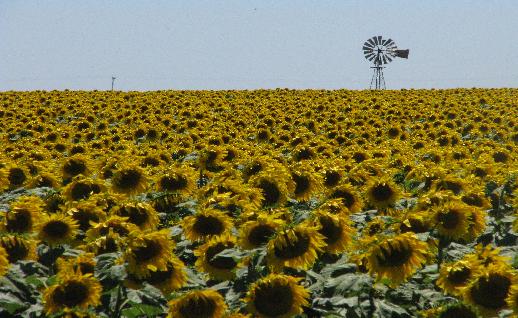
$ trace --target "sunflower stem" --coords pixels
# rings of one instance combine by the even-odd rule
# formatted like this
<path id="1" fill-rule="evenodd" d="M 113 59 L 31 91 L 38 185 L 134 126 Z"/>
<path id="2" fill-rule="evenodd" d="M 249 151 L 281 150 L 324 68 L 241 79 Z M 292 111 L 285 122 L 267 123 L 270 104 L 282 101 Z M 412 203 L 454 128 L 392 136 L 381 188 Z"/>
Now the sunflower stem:
<path id="1" fill-rule="evenodd" d="M 119 284 L 117 292 L 117 296 L 115 305 L 113 314 L 113 318 L 119 318 L 121 314 L 120 305 L 122 289 L 120 284 Z"/>
<path id="2" fill-rule="evenodd" d="M 444 256 L 444 252 L 443 250 L 447 243 L 443 237 L 439 237 L 438 249 L 437 262 L 437 270 L 439 273 Z"/>
<path id="3" fill-rule="evenodd" d="M 374 284 L 373 284 L 370 289 L 369 292 L 369 309 L 368 318 L 373 318 L 376 309 L 374 299 L 374 292 L 375 292 L 374 288 Z"/>

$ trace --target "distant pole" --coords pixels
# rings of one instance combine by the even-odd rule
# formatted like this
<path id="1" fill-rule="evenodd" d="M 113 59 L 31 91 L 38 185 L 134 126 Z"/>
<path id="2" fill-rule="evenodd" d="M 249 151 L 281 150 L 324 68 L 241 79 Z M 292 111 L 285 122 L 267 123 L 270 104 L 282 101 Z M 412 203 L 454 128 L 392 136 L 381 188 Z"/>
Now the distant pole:
<path id="1" fill-rule="evenodd" d="M 113 91 L 114 87 L 114 84 L 116 77 L 112 76 L 112 77 L 111 91 Z"/>

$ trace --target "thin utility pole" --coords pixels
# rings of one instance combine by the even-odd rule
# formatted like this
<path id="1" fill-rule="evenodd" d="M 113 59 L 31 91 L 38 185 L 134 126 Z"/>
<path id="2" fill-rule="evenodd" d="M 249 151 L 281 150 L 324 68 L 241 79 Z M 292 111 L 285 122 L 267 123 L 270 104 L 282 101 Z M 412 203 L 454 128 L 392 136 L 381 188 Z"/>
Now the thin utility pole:
<path id="1" fill-rule="evenodd" d="M 116 77 L 112 76 L 112 77 L 111 91 L 113 92 L 114 86 L 114 84 Z"/>

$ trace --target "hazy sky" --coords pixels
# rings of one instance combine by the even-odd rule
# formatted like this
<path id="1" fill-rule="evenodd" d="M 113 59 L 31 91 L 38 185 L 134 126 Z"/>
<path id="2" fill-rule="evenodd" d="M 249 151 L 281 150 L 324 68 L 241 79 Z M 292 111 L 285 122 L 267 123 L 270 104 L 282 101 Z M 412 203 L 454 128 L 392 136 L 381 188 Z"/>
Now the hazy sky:
<path id="1" fill-rule="evenodd" d="M 67 0 L 57 1 L 0 0 L 0 90 L 67 89 L 110 89 L 112 75 L 118 76 L 114 88 L 122 90 L 193 89 L 245 89 L 287 87 L 292 88 L 368 88 L 371 77 L 370 63 L 364 59 L 361 48 L 364 41 L 377 34 L 394 39 L 399 48 L 410 49 L 409 60 L 397 59 L 385 69 L 386 88 L 518 87 L 518 1 L 436 1 L 345 1 L 281 1 L 234 1 L 215 0 L 207 1 L 130 1 L 94 1 Z"/>

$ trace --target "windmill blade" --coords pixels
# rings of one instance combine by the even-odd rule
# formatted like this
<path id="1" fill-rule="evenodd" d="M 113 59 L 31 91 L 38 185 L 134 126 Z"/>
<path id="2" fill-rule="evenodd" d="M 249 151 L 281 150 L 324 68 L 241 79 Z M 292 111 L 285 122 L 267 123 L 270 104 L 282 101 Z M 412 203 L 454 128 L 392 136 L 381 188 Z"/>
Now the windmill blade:
<path id="1" fill-rule="evenodd" d="M 373 61 L 373 59 L 377 56 L 373 54 L 371 55 L 367 58 L 369 61 Z"/>
<path id="2" fill-rule="evenodd" d="M 389 55 L 386 56 L 386 57 L 389 62 L 393 61 L 392 60 L 391 56 Z"/>
<path id="3" fill-rule="evenodd" d="M 378 44 L 381 44 L 382 42 L 382 36 L 377 36 Z"/>
<path id="4" fill-rule="evenodd" d="M 395 45 L 395 43 L 392 39 L 388 38 L 390 39 L 386 40 L 385 44 L 386 46 Z"/>
<path id="5" fill-rule="evenodd" d="M 373 48 L 371 48 L 364 46 L 362 49 L 365 51 L 372 52 L 373 50 Z"/>
<path id="6" fill-rule="evenodd" d="M 383 56 L 382 54 L 383 64 L 387 64 L 388 63 L 384 54 Z"/>
<path id="7" fill-rule="evenodd" d="M 379 44 L 377 38 L 377 36 L 375 36 L 372 38 L 376 46 L 377 45 Z"/>
<path id="8" fill-rule="evenodd" d="M 368 41 L 372 46 L 372 47 L 376 46 L 376 44 L 373 40 L 373 38 L 369 39 Z"/>
<path id="9" fill-rule="evenodd" d="M 371 57 L 369 56 L 374 56 L 374 53 L 370 52 L 371 53 L 366 53 L 364 54 L 366 58 Z"/>
<path id="10" fill-rule="evenodd" d="M 367 41 L 363 44 L 364 46 L 365 47 L 372 48 L 375 46 Z"/>

